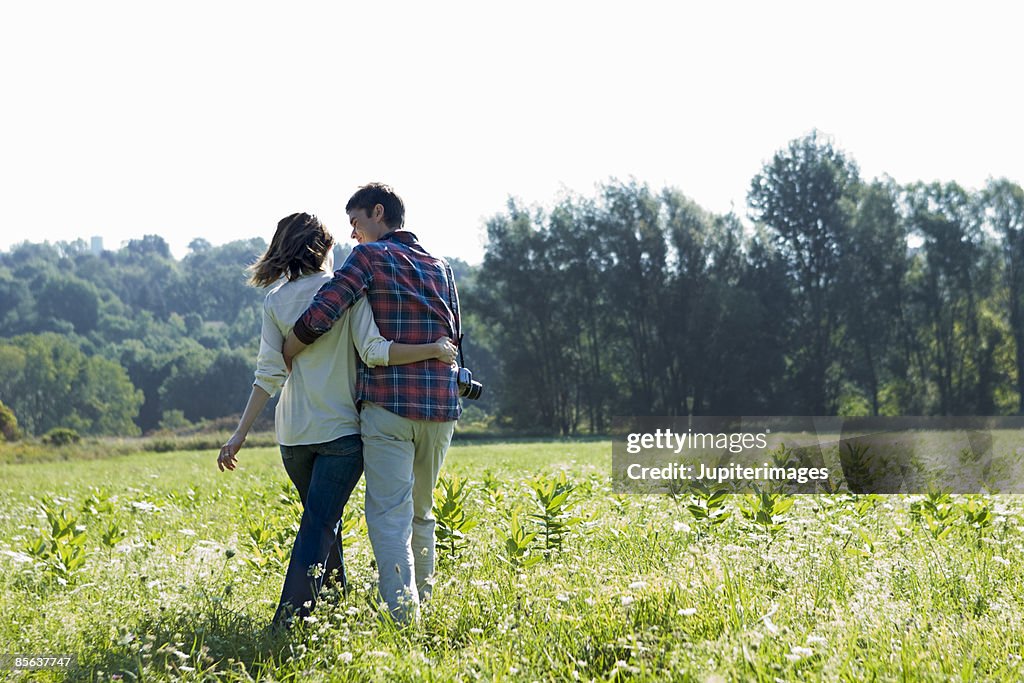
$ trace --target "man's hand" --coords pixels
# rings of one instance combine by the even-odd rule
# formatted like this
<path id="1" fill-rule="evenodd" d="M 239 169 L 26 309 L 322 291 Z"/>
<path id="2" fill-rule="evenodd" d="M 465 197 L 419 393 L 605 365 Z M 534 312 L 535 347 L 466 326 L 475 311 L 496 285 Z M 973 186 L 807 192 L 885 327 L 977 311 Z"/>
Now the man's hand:
<path id="1" fill-rule="evenodd" d="M 437 349 L 436 358 L 450 365 L 455 363 L 457 355 L 457 348 L 449 337 L 442 337 L 433 342 Z"/>
<path id="2" fill-rule="evenodd" d="M 289 332 L 288 336 L 285 340 L 282 350 L 285 364 L 289 372 L 291 371 L 293 358 L 308 346 L 300 341 L 293 332 Z"/>

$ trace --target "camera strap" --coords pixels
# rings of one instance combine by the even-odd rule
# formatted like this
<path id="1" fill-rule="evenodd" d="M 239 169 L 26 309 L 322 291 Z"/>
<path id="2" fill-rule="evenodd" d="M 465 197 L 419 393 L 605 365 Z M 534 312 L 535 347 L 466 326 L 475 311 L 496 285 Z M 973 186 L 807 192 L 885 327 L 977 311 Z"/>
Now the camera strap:
<path id="1" fill-rule="evenodd" d="M 458 348 L 459 356 L 459 363 L 460 367 L 465 367 L 462 344 L 463 335 L 461 329 L 461 314 L 454 302 L 453 295 L 454 291 L 454 285 L 453 276 L 450 267 L 447 262 L 444 262 L 444 268 L 448 286 L 448 303 L 453 316 L 453 331 L 456 336 L 455 342 Z"/>

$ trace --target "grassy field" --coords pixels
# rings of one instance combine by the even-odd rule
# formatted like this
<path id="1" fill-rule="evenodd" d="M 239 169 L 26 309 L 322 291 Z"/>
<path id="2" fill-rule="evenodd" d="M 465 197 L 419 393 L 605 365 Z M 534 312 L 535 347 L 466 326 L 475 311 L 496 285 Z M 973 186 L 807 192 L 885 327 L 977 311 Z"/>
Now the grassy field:
<path id="1" fill-rule="evenodd" d="M 296 681 L 615 680 L 775 681 L 780 680 L 1021 680 L 1024 676 L 1024 537 L 1019 496 L 616 496 L 611 493 L 611 446 L 609 441 L 458 445 L 451 450 L 444 475 L 457 478 L 437 502 L 448 502 L 442 527 L 458 532 L 443 540 L 434 595 L 417 626 L 400 632 L 380 620 L 372 599 L 375 571 L 361 516 L 361 484 L 346 516 L 346 561 L 355 591 L 318 605 L 315 616 L 285 636 L 268 633 L 300 508 L 273 448 L 244 450 L 236 473 L 217 472 L 214 451 L 149 453 L 103 459 L 0 466 L 0 653 L 77 655 L 72 671 L 0 672 L 24 680 L 292 680 Z"/>

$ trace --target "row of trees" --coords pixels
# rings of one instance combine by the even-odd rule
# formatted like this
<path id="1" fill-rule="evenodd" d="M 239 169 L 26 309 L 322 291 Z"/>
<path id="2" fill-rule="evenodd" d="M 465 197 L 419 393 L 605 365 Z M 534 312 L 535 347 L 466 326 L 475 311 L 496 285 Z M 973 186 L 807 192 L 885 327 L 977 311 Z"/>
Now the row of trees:
<path id="1" fill-rule="evenodd" d="M 267 248 L 263 239 L 243 240 L 216 247 L 201 239 L 193 240 L 184 259 L 174 260 L 164 239 L 152 235 L 94 255 L 83 241 L 52 244 L 23 243 L 0 255 L 0 403 L 12 411 L 22 432 L 41 435 L 57 427 L 68 427 L 85 434 L 132 434 L 239 414 L 249 393 L 257 350 L 264 291 L 247 286 L 245 268 Z M 470 282 L 470 268 L 455 261 L 457 276 Z M 350 247 L 341 245 L 335 249 L 335 263 L 343 263 Z M 263 415 L 272 415 L 273 403 Z"/>
<path id="2" fill-rule="evenodd" d="M 179 262 L 172 258 L 167 243 L 160 236 L 150 235 L 130 241 L 118 250 L 93 254 L 84 241 L 36 244 L 25 242 L 0 255 L 0 329 L 4 336 L 50 331 L 65 335 L 75 334 L 98 344 L 136 333 L 138 325 L 165 322 L 176 316 L 185 321 L 190 332 L 211 332 L 203 329 L 203 321 L 251 327 L 251 306 L 260 300 L 260 294 L 245 284 L 244 268 L 267 246 L 262 239 L 238 241 L 214 248 L 203 238 L 192 241 L 188 255 Z M 220 342 L 210 338 L 203 340 L 206 345 L 216 345 Z"/>
<path id="3" fill-rule="evenodd" d="M 748 226 L 734 214 L 710 214 L 673 187 L 656 192 L 637 182 L 609 182 L 592 197 L 569 195 L 547 210 L 514 202 L 488 222 L 489 243 L 483 264 L 474 268 L 453 259 L 463 303 L 466 359 L 485 387 L 483 400 L 467 404 L 474 415 L 491 414 L 503 425 L 553 432 L 606 431 L 613 415 L 748 414 L 999 414 L 1024 412 L 1024 191 L 1011 181 L 994 180 L 977 192 L 952 183 L 899 185 L 889 178 L 863 180 L 853 160 L 814 133 L 781 149 L 750 182 Z M 263 291 L 246 286 L 244 268 L 267 247 L 260 238 L 215 247 L 197 238 L 184 259 L 176 261 L 161 237 L 151 236 L 93 255 L 83 242 L 21 245 L 0 256 L 0 401 L 14 411 L 22 430 L 38 434 L 60 425 L 88 433 L 132 433 L 235 414 L 241 410 L 253 375 Z M 334 262 L 342 263 L 348 248 L 339 248 Z"/>
<path id="4" fill-rule="evenodd" d="M 969 192 L 955 183 L 898 185 L 889 178 L 862 181 L 854 161 L 813 133 L 779 151 L 752 181 L 748 197 L 753 228 L 747 230 L 736 216 L 710 214 L 673 188 L 656 193 L 636 182 L 606 184 L 596 197 L 567 196 L 548 212 L 514 203 L 488 223 L 489 246 L 470 302 L 499 367 L 500 415 L 511 423 L 571 433 L 581 429 L 604 431 L 613 415 L 746 414 L 904 414 L 981 415 L 1022 412 L 1024 397 L 1024 190 L 1007 180 L 993 180 L 980 192 Z"/>
<path id="5" fill-rule="evenodd" d="M 56 427 L 69 427 L 88 434 L 128 434 L 238 413 L 248 393 L 259 328 L 261 292 L 246 285 L 244 269 L 267 245 L 260 238 L 214 247 L 204 240 L 192 241 L 189 254 L 180 261 L 174 260 L 164 239 L 151 235 L 128 243 L 118 250 L 92 254 L 84 242 L 18 245 L 0 257 L 0 398 L 16 415 L 22 430 L 37 435 Z"/>

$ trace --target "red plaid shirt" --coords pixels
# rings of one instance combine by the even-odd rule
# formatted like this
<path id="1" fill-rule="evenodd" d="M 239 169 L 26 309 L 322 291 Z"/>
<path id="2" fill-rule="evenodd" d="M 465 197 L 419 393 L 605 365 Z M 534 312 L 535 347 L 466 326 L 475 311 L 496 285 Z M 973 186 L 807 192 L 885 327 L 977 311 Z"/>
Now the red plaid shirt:
<path id="1" fill-rule="evenodd" d="M 293 330 L 299 340 L 308 345 L 325 333 L 357 299 L 366 293 L 382 336 L 393 341 L 411 344 L 431 343 L 443 335 L 458 341 L 460 326 L 458 297 L 450 267 L 444 260 L 434 257 L 424 250 L 412 232 L 397 230 L 385 235 L 377 242 L 357 245 L 333 278 L 320 289 L 303 315 L 296 321 Z M 461 413 L 458 397 L 457 375 L 453 367 L 435 359 L 405 365 L 368 368 L 360 360 L 357 376 L 357 401 L 371 401 L 398 415 L 415 420 L 440 421 L 457 420 Z"/>

